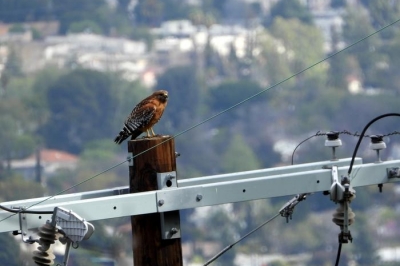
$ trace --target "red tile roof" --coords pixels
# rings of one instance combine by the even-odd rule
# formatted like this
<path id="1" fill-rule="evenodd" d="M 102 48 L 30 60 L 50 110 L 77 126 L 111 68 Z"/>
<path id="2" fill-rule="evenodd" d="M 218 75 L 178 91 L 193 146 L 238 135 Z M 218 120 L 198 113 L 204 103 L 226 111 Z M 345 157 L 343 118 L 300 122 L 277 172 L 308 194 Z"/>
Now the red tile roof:
<path id="1" fill-rule="evenodd" d="M 40 151 L 40 155 L 41 161 L 46 162 L 61 162 L 59 161 L 66 162 L 74 162 L 78 161 L 78 157 L 72 154 L 65 152 L 57 150 L 47 149 L 43 149 Z M 35 159 L 35 154 L 33 154 L 26 159 Z"/>

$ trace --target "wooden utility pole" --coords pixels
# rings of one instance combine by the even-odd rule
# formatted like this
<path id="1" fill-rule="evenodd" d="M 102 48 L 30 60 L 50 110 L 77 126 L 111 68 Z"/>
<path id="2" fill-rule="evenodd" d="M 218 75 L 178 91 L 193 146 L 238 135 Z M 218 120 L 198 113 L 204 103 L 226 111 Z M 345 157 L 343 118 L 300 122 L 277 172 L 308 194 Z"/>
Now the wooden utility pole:
<path id="1" fill-rule="evenodd" d="M 176 161 L 174 141 L 168 137 L 162 137 L 146 138 L 134 140 L 128 142 L 128 151 L 134 155 L 141 154 L 133 159 L 133 165 L 129 166 L 130 186 L 130 193 L 144 192 L 158 189 L 157 178 L 157 173 L 162 173 L 176 171 Z M 159 212 L 152 214 L 131 216 L 133 253 L 134 259 L 134 266 L 182 266 L 182 251 L 180 238 L 163 240 L 161 230 L 161 220 Z"/>

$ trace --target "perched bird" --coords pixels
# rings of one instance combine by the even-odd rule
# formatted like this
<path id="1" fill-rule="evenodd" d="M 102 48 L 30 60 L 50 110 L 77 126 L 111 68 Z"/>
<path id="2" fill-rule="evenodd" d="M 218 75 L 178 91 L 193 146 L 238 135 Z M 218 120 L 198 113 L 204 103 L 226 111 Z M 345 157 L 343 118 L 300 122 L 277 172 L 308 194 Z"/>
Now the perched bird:
<path id="1" fill-rule="evenodd" d="M 150 130 L 153 136 L 156 136 L 152 127 L 159 121 L 162 115 L 167 104 L 168 96 L 168 92 L 164 90 L 160 90 L 155 92 L 151 95 L 143 100 L 135 106 L 131 113 L 126 120 L 123 128 L 115 139 L 115 143 L 120 144 L 131 135 L 131 139 L 135 139 L 142 133 L 146 131 L 148 137 L 150 137 Z"/>

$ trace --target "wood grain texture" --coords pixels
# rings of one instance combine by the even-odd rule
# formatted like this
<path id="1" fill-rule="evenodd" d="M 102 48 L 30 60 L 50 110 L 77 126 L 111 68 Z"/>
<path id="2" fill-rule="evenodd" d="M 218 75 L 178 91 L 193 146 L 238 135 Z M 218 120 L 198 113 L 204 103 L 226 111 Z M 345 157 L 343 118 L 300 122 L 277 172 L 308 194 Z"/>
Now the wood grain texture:
<path id="1" fill-rule="evenodd" d="M 128 151 L 134 155 L 149 150 L 133 159 L 133 166 L 129 166 L 130 186 L 130 193 L 134 193 L 154 190 L 158 190 L 157 181 L 157 173 L 176 171 L 176 162 L 174 140 L 172 139 L 166 141 L 171 136 L 157 137 L 133 140 L 128 142 Z M 132 232 L 132 239 L 134 262 L 134 266 L 183 266 L 182 258 L 181 239 L 162 240 L 161 235 L 160 214 L 156 213 L 154 214 L 131 216 Z M 164 141 L 166 142 L 158 146 L 157 145 Z"/>

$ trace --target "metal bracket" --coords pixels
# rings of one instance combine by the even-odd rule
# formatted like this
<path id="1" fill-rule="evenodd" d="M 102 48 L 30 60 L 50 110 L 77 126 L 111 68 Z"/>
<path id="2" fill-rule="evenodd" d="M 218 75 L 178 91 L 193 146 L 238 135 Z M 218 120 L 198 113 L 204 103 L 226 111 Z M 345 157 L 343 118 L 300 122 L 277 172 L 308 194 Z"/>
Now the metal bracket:
<path id="1" fill-rule="evenodd" d="M 169 211 L 171 212 L 166 212 L 160 213 L 161 223 L 161 227 L 162 239 L 172 239 L 179 238 L 181 237 L 180 222 L 180 218 L 179 211 Z"/>
<path id="2" fill-rule="evenodd" d="M 19 218 L 20 232 L 22 239 L 23 242 L 25 243 L 32 244 L 38 241 L 32 239 L 32 237 L 28 235 L 27 216 L 26 213 L 20 212 L 19 213 Z M 21 209 L 22 211 L 22 208 Z"/>
<path id="3" fill-rule="evenodd" d="M 180 224 L 180 218 L 179 211 L 170 211 L 166 212 L 160 212 L 161 230 L 161 234 L 162 239 L 173 239 L 181 237 Z M 171 171 L 173 172 L 157 173 L 157 181 L 159 190 L 171 190 L 177 188 L 177 176 L 175 171 Z M 163 199 L 158 199 L 158 205 L 161 206 L 165 203 Z"/>
<path id="4" fill-rule="evenodd" d="M 331 176 L 332 184 L 330 190 L 330 199 L 336 203 L 341 200 L 343 199 L 344 188 L 340 181 L 339 182 L 338 172 L 338 168 L 335 164 L 331 169 Z"/>
<path id="5" fill-rule="evenodd" d="M 177 176 L 175 171 L 171 171 L 173 172 L 157 173 L 157 178 L 158 188 L 159 190 L 168 189 L 172 189 L 177 188 Z"/>
<path id="6" fill-rule="evenodd" d="M 134 159 L 134 154 L 132 153 L 130 153 L 131 155 L 127 157 L 127 161 L 129 162 L 129 166 L 133 166 L 132 167 L 134 166 L 134 162 L 133 157 Z"/>

